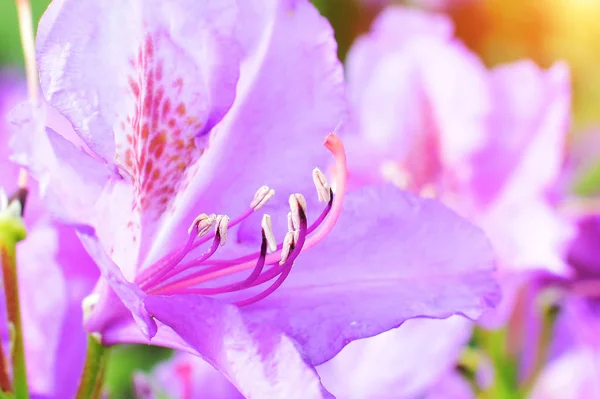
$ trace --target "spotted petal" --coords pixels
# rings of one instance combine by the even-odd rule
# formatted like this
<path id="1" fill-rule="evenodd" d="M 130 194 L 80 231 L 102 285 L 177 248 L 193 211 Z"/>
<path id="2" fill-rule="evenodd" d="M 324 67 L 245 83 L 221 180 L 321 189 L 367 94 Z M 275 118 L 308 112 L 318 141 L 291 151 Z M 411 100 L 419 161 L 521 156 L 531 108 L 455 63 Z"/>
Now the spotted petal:
<path id="1" fill-rule="evenodd" d="M 41 20 L 37 41 L 38 61 L 42 88 L 47 101 L 68 119 L 93 156 L 102 160 L 117 172 L 129 191 L 112 203 L 119 203 L 126 214 L 113 229 L 129 236 L 130 252 L 136 255 L 118 263 L 134 269 L 140 261 L 136 254 L 141 253 L 142 260 L 163 217 L 167 217 L 177 193 L 184 190 L 191 177 L 191 172 L 208 146 L 211 131 L 227 111 L 234 99 L 239 68 L 240 49 L 234 36 L 236 10 L 233 1 L 202 2 L 181 0 L 176 2 L 141 1 L 97 3 L 65 0 L 53 2 Z M 113 252 L 109 233 L 100 228 L 103 223 L 97 221 L 94 226 L 108 252 Z M 113 213 L 114 209 L 98 208 L 93 213 Z M 73 193 L 61 193 L 67 197 Z"/>

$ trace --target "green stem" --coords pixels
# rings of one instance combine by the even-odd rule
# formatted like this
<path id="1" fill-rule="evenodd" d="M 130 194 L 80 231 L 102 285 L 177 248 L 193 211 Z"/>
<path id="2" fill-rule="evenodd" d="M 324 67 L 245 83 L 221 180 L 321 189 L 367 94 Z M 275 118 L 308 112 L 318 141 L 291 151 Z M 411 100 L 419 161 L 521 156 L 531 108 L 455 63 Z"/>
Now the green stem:
<path id="1" fill-rule="evenodd" d="M 76 399 L 95 399 L 100 397 L 104 374 L 108 357 L 108 348 L 102 345 L 99 340 L 90 334 L 88 339 L 86 359 L 83 372 L 80 381 Z"/>
<path id="2" fill-rule="evenodd" d="M 25 399 L 29 398 L 26 370 L 23 337 L 23 332 L 21 320 L 18 283 L 16 255 L 16 243 L 26 238 L 26 231 L 22 218 L 9 215 L 2 215 L 0 218 L 0 255 L 3 277 L 9 326 L 14 329 L 14 334 L 12 338 L 12 357 L 14 390 L 16 399 Z"/>

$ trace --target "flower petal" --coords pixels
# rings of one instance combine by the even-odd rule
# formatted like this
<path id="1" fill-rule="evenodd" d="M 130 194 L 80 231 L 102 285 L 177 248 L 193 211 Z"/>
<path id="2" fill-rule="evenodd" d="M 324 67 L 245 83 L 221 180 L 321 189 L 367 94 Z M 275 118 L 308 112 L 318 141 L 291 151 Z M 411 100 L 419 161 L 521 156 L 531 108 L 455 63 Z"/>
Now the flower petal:
<path id="1" fill-rule="evenodd" d="M 545 72 L 530 61 L 522 61 L 497 68 L 491 73 L 492 94 L 494 98 L 494 110 L 486 145 L 482 150 L 475 155 L 473 171 L 473 184 L 481 201 L 485 204 L 496 197 L 509 197 L 503 200 L 513 203 L 538 197 L 544 194 L 558 178 L 563 164 L 563 154 L 566 136 L 570 121 L 570 80 L 568 67 L 562 63 L 557 63 Z"/>
<path id="2" fill-rule="evenodd" d="M 453 179 L 464 179 L 470 152 L 482 145 L 490 103 L 486 70 L 481 61 L 460 43 L 452 38 L 453 27 L 450 19 L 439 15 L 400 7 L 390 7 L 379 16 L 369 34 L 358 40 L 348 56 L 349 93 L 357 121 L 356 129 L 360 136 L 363 150 L 349 156 L 351 170 L 354 158 L 360 157 L 363 151 L 369 156 L 369 147 L 377 148 L 378 158 L 371 157 L 370 167 L 378 163 L 379 169 L 390 161 L 398 162 L 405 169 L 416 189 L 427 183 L 436 183 L 446 174 Z M 370 173 L 358 163 L 358 173 Z M 447 184 L 457 184 L 452 180 Z"/>
<path id="3" fill-rule="evenodd" d="M 135 270 L 154 243 L 152 237 L 165 219 L 169 219 L 178 193 L 194 178 L 198 163 L 209 146 L 213 128 L 224 116 L 234 99 L 239 68 L 240 49 L 235 38 L 236 10 L 233 0 L 214 2 L 182 0 L 167 4 L 157 1 L 133 1 L 126 4 L 64 1 L 52 3 L 40 23 L 38 38 L 38 58 L 42 88 L 49 103 L 69 119 L 75 130 L 95 154 L 116 170 L 130 192 L 118 201 L 128 213 L 116 230 L 128 235 L 140 251 L 130 250 L 134 261 L 117 261 L 119 265 L 127 264 Z M 101 230 L 102 223 L 95 223 L 95 227 L 109 253 L 114 249 Z M 107 212 L 101 206 L 94 214 Z"/>
<path id="4" fill-rule="evenodd" d="M 600 275 L 600 250 L 598 243 L 600 240 L 600 213 L 593 215 L 586 215 L 577 221 L 577 235 L 570 244 L 568 254 L 568 259 L 569 263 L 577 272 L 582 277 L 595 277 Z"/>
<path id="5" fill-rule="evenodd" d="M 598 382 L 598 368 L 600 364 L 600 347 L 581 346 L 574 348 L 560 357 L 550 362 L 543 371 L 534 388 L 531 395 L 531 399 L 566 399 L 595 398 L 600 397 L 600 386 Z"/>
<path id="6" fill-rule="evenodd" d="M 82 148 L 77 146 L 53 130 L 43 127 L 49 110 L 42 107 L 36 107 L 28 103 L 22 103 L 12 111 L 13 135 L 11 145 L 14 151 L 13 158 L 19 164 L 25 166 L 40 185 L 40 192 L 49 211 L 63 222 L 76 225 L 84 224 L 93 226 L 105 249 L 122 269 L 127 278 L 133 279 L 137 264 L 139 241 L 128 226 L 128 221 L 131 217 L 131 209 L 123 205 L 131 201 L 134 191 L 121 177 L 103 163 L 94 158 Z M 105 216 L 110 212 L 110 217 Z"/>
<path id="7" fill-rule="evenodd" d="M 340 219 L 332 232 L 314 248 L 299 256 L 289 277 L 275 293 L 263 300 L 242 309 L 248 319 L 257 322 L 276 325 L 300 343 L 314 364 L 319 364 L 331 358 L 352 340 L 371 336 L 398 326 L 408 319 L 416 317 L 444 318 L 457 313 L 476 319 L 483 310 L 499 301 L 499 290 L 492 277 L 493 263 L 492 252 L 488 242 L 481 231 L 436 201 L 417 197 L 390 186 L 366 188 L 348 193 Z"/>
<path id="8" fill-rule="evenodd" d="M 82 323 L 81 300 L 90 292 L 98 277 L 98 273 L 96 267 L 79 242 L 70 228 L 56 224 L 51 224 L 46 220 L 42 220 L 30 229 L 28 237 L 19 248 L 19 268 L 22 315 L 23 319 L 29 380 L 32 391 L 38 394 L 46 394 L 55 397 L 73 397 L 77 388 L 77 380 L 71 377 L 80 373 L 85 358 L 86 336 Z"/>
<path id="9" fill-rule="evenodd" d="M 438 384 L 423 398 L 428 399 L 475 399 L 476 397 L 469 383 L 462 375 L 457 372 L 450 372 L 438 382 Z"/>
<path id="10" fill-rule="evenodd" d="M 100 302 L 94 306 L 93 312 L 102 316 L 103 312 L 109 313 L 115 311 L 113 307 L 115 305 L 114 301 L 110 301 L 111 296 L 106 291 L 112 289 L 122 302 L 132 314 L 140 329 L 149 341 L 157 332 L 157 326 L 155 322 L 145 309 L 143 301 L 146 295 L 138 286 L 126 280 L 119 268 L 106 253 L 102 247 L 92 228 L 85 226 L 78 226 L 78 235 L 83 245 L 90 255 L 96 262 L 101 272 L 103 279 L 109 286 L 100 293 Z M 102 334 L 103 328 L 101 327 L 98 331 Z M 108 324 L 106 328 L 111 327 Z"/>
<path id="11" fill-rule="evenodd" d="M 334 394 L 344 399 L 383 398 L 392 391 L 396 397 L 406 398 L 419 397 L 425 393 L 445 375 L 453 369 L 462 348 L 469 340 L 472 329 L 472 322 L 460 316 L 454 316 L 445 320 L 417 319 L 409 320 L 398 328 L 367 339 L 351 342 L 335 357 L 317 368 L 325 386 Z"/>
<path id="12" fill-rule="evenodd" d="M 295 341 L 268 325 L 247 321 L 235 306 L 227 305 L 211 298 L 186 295 L 174 296 L 148 296 L 145 301 L 146 308 L 155 317 L 170 327 L 176 332 L 207 361 L 223 374 L 248 398 L 274 399 L 287 398 L 321 398 L 330 397 L 320 384 L 319 378 L 314 369 L 303 358 L 296 348 Z"/>
<path id="13" fill-rule="evenodd" d="M 237 72 L 236 62 L 238 50 L 231 40 L 233 33 L 233 1 L 201 2 L 180 0 L 166 4 L 156 1 L 107 2 L 101 3 L 63 0 L 51 3 L 40 22 L 37 39 L 37 50 L 41 85 L 47 100 L 71 121 L 76 131 L 96 153 L 109 162 L 115 162 L 115 156 L 125 144 L 127 136 L 143 136 L 143 124 L 160 123 L 150 133 L 158 135 L 161 127 L 168 128 L 168 115 L 194 117 L 195 121 L 190 125 L 203 124 L 191 135 L 181 132 L 186 139 L 202 131 L 206 131 L 222 117 L 234 98 Z M 185 130 L 189 126 L 177 117 L 177 126 Z M 126 162 L 120 157 L 124 167 Z"/>

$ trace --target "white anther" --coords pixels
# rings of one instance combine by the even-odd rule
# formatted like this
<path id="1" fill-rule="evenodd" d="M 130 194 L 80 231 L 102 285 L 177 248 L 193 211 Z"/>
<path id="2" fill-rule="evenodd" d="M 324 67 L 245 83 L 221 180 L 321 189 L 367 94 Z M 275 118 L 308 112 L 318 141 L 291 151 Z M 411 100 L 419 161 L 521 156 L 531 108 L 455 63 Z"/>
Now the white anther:
<path id="1" fill-rule="evenodd" d="M 321 172 L 319 168 L 315 168 L 313 171 L 313 181 L 317 190 L 318 198 L 320 202 L 329 202 L 331 199 L 331 188 L 327 181 L 326 176 Z"/>
<path id="2" fill-rule="evenodd" d="M 216 215 L 212 214 L 208 215 L 204 213 L 202 213 L 195 218 L 192 224 L 188 230 L 188 234 L 191 234 L 194 227 L 197 226 L 198 232 L 197 237 L 201 237 L 207 234 L 211 229 L 216 220 Z"/>
<path id="3" fill-rule="evenodd" d="M 250 205 L 251 208 L 255 211 L 259 210 L 263 206 L 275 195 L 275 191 L 267 186 L 263 186 L 258 189 Z"/>
<path id="4" fill-rule="evenodd" d="M 294 221 L 292 217 L 292 212 L 288 212 L 287 217 L 288 227 L 288 231 L 293 231 L 297 229 L 299 227 L 295 225 L 294 226 Z"/>
<path id="5" fill-rule="evenodd" d="M 227 232 L 228 226 L 230 219 L 227 215 L 218 215 L 216 216 L 215 225 L 215 231 L 217 235 L 218 233 L 220 240 L 219 245 L 222 246 L 225 244 L 227 236 Z"/>
<path id="6" fill-rule="evenodd" d="M 291 211 L 292 230 L 296 230 L 300 225 L 300 215 L 299 211 L 301 207 L 306 216 L 306 201 L 303 195 L 298 193 L 290 195 L 289 199 L 289 203 Z"/>
<path id="7" fill-rule="evenodd" d="M 271 218 L 269 214 L 264 214 L 261 222 L 261 226 L 266 238 L 268 251 L 270 253 L 274 253 L 277 249 L 277 244 L 272 228 Z"/>
<path id="8" fill-rule="evenodd" d="M 281 259 L 279 263 L 280 265 L 284 264 L 290 254 L 295 243 L 295 236 L 294 232 L 290 231 L 285 236 L 281 252 Z"/>

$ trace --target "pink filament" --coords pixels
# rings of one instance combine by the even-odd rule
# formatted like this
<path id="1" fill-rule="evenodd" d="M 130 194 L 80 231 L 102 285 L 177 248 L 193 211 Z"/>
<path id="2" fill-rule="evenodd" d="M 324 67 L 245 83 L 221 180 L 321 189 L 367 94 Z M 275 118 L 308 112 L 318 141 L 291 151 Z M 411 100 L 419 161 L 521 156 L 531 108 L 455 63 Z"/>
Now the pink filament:
<path id="1" fill-rule="evenodd" d="M 336 192 L 318 218 L 307 229 L 307 222 L 304 210 L 300 207 L 301 220 L 297 242 L 283 265 L 279 265 L 283 243 L 278 244 L 276 253 L 266 255 L 267 244 L 264 230 L 261 245 L 261 251 L 230 260 L 208 260 L 218 249 L 219 242 L 217 233 L 209 234 L 196 241 L 190 238 L 184 247 L 174 255 L 171 253 L 152 266 L 150 272 L 144 271 L 137 279 L 143 281 L 142 288 L 151 294 L 167 294 L 184 293 L 206 295 L 214 295 L 237 291 L 262 284 L 278 277 L 267 289 L 252 297 L 235 303 L 239 306 L 245 306 L 265 298 L 276 290 L 290 274 L 293 263 L 302 251 L 313 247 L 329 234 L 335 225 L 341 213 L 347 180 L 346 158 L 342 141 L 334 134 L 329 134 L 325 141 L 325 146 L 335 156 L 335 178 Z M 231 275 L 252 268 L 252 272 L 245 280 L 219 287 L 195 287 L 199 284 Z M 179 264 L 190 251 L 209 241 L 214 239 L 210 248 L 201 256 L 184 264 Z M 209 266 L 193 273 L 186 274 L 175 281 L 167 281 L 183 271 L 198 266 Z M 229 227 L 239 224 L 253 213 L 255 209 L 250 209 L 229 223 Z M 273 265 L 263 273 L 264 264 Z"/>
<path id="2" fill-rule="evenodd" d="M 150 285 L 157 280 L 161 279 L 164 275 L 173 269 L 189 252 L 192 248 L 193 243 L 198 233 L 198 227 L 194 226 L 189 233 L 188 240 L 185 245 L 172 256 L 168 256 L 165 261 L 160 267 L 150 271 L 149 275 L 145 276 L 141 274 L 137 277 L 142 281 L 138 284 L 142 287 Z"/>

